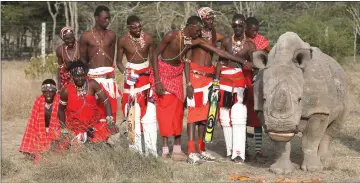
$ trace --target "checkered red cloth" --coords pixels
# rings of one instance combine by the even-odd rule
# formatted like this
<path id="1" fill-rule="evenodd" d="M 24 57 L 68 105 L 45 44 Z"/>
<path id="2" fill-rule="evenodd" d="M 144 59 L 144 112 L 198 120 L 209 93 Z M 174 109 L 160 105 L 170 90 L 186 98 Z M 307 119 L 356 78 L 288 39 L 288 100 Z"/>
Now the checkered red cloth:
<path id="1" fill-rule="evenodd" d="M 167 92 L 174 94 L 177 98 L 183 102 L 184 100 L 183 79 L 183 75 L 184 65 L 183 61 L 180 66 L 173 66 L 166 63 L 159 58 L 158 59 L 158 66 L 159 74 L 161 82 L 164 86 Z M 150 78 L 149 78 L 154 92 L 154 96 L 155 100 L 157 99 L 155 85 L 155 79 L 153 71 L 153 69 L 151 69 Z"/>
<path id="2" fill-rule="evenodd" d="M 32 110 L 31 115 L 26 128 L 20 147 L 20 152 L 28 153 L 32 153 L 36 154 L 45 152 L 49 150 L 52 140 L 56 140 L 60 135 L 60 126 L 57 115 L 58 113 L 59 100 L 59 96 L 57 93 L 54 98 L 53 105 L 48 133 L 46 132 L 45 123 L 45 99 L 43 95 L 38 96 L 35 101 Z"/>
<path id="3" fill-rule="evenodd" d="M 72 80 L 71 79 L 70 72 L 69 73 L 66 69 L 64 65 L 63 67 L 60 68 L 60 72 L 59 73 L 60 77 L 61 87 L 63 87 L 68 83 Z"/>
<path id="4" fill-rule="evenodd" d="M 268 47 L 269 43 L 269 41 L 263 36 L 259 34 L 256 34 L 255 38 L 250 38 L 248 39 L 255 43 L 257 51 L 258 50 L 263 50 Z"/>

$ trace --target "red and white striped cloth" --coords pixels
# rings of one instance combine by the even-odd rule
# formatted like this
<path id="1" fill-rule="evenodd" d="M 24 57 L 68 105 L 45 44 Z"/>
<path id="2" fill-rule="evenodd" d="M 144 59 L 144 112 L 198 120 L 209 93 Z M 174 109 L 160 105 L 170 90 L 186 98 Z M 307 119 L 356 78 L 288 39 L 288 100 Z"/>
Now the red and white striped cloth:
<path id="1" fill-rule="evenodd" d="M 148 61 L 140 64 L 129 63 L 128 61 L 126 68 L 128 70 L 125 72 L 131 74 L 131 70 L 133 70 L 134 74 L 138 74 L 141 76 L 138 77 L 135 84 L 134 85 L 134 93 L 138 103 L 141 109 L 141 113 L 140 117 L 142 118 L 145 115 L 146 111 L 146 107 L 147 101 L 149 97 L 148 96 L 150 95 L 149 90 L 151 86 L 150 85 L 149 75 L 144 75 L 140 75 L 140 74 L 150 74 L 150 68 L 149 63 Z M 127 78 L 125 76 L 124 81 L 124 89 L 122 101 L 122 110 L 124 114 L 125 112 L 125 106 L 128 102 L 128 99 L 131 92 L 130 87 L 130 86 L 126 81 Z M 146 92 L 143 91 L 148 91 Z"/>
<path id="2" fill-rule="evenodd" d="M 219 106 L 222 107 L 224 106 L 224 103 L 228 103 L 230 101 L 224 101 L 225 95 L 224 96 L 225 91 L 230 93 L 234 95 L 234 97 L 232 97 L 232 101 L 233 100 L 231 105 L 237 102 L 237 97 L 235 97 L 235 95 L 239 88 L 246 88 L 246 81 L 243 73 L 241 68 L 233 68 L 224 66 L 221 68 L 220 87 L 220 96 Z"/>

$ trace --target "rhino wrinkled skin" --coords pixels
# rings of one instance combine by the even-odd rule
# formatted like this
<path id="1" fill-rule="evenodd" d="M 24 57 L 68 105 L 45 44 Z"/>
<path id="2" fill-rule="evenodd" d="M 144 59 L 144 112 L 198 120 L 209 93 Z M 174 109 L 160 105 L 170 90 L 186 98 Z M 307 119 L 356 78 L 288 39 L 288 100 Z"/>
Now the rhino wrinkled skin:
<path id="1" fill-rule="evenodd" d="M 290 159 L 290 153 L 291 147 L 290 142 L 296 132 L 302 132 L 302 149 L 304 158 L 300 168 L 305 171 L 312 171 L 321 170 L 323 167 L 322 161 L 329 157 L 329 144 L 333 136 L 338 133 L 345 120 L 348 102 L 347 95 L 347 81 L 346 74 L 338 62 L 323 52 L 318 48 L 312 47 L 301 39 L 296 33 L 291 32 L 287 32 L 281 35 L 269 54 L 259 51 L 253 53 L 253 62 L 260 69 L 254 83 L 254 93 L 255 109 L 265 130 L 273 141 L 275 141 L 277 158 L 275 163 L 271 165 L 270 171 L 277 174 L 286 174 L 293 171 L 294 167 Z"/>

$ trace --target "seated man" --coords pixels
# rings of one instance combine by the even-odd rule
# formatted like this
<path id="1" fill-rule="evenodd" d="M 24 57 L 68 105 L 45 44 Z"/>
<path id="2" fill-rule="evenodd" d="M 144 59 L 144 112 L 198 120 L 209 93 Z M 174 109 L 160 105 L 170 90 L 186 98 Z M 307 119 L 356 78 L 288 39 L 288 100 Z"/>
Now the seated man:
<path id="1" fill-rule="evenodd" d="M 108 99 L 100 85 L 94 79 L 87 79 L 88 68 L 82 61 L 78 60 L 71 63 L 67 69 L 69 70 L 72 78 L 71 82 L 64 86 L 60 93 L 59 110 L 58 114 L 62 130 L 62 134 L 68 134 L 65 143 L 62 145 L 77 145 L 84 143 L 88 140 L 95 143 L 100 142 L 104 142 L 108 140 L 110 135 L 117 133 L 118 129 L 114 123 L 114 119 L 112 115 L 111 106 Z M 96 103 L 96 96 L 104 104 L 106 112 L 106 119 L 101 119 L 102 115 L 100 110 Z M 65 110 L 66 112 L 66 120 L 65 117 Z"/>
<path id="2" fill-rule="evenodd" d="M 41 156 L 39 154 L 50 150 L 51 144 L 54 140 L 58 139 L 60 135 L 60 127 L 57 116 L 58 112 L 58 108 L 59 96 L 56 92 L 57 92 L 55 80 L 49 79 L 43 80 L 42 87 L 41 86 L 42 95 L 38 96 L 35 101 L 32 110 L 31 115 L 26 128 L 20 147 L 20 152 L 24 153 L 34 160 L 35 165 Z"/>

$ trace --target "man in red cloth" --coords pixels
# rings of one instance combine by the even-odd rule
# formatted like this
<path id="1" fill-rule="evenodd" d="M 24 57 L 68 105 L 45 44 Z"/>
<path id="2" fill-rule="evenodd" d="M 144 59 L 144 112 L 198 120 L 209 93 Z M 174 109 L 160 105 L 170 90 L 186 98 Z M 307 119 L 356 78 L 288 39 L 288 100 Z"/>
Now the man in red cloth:
<path id="1" fill-rule="evenodd" d="M 246 20 L 246 35 L 248 38 L 250 40 L 255 43 L 257 51 L 258 50 L 263 50 L 269 53 L 271 49 L 269 45 L 269 41 L 263 36 L 260 34 L 259 33 L 259 21 L 254 17 L 248 17 Z"/>
<path id="2" fill-rule="evenodd" d="M 153 38 L 151 34 L 143 31 L 140 20 L 136 15 L 128 16 L 127 25 L 130 31 L 118 39 L 117 54 L 117 65 L 121 73 L 124 73 L 124 88 L 122 104 L 122 110 L 126 118 L 129 106 L 128 102 L 133 100 L 129 97 L 135 97 L 135 143 L 129 145 L 130 148 L 135 150 L 142 154 L 143 152 L 141 134 L 142 128 L 144 133 L 145 155 L 149 155 L 150 154 L 157 157 L 157 145 L 156 147 L 157 137 L 156 110 L 154 103 L 154 99 L 150 98 L 152 90 L 150 88 L 150 80 L 149 82 L 150 69 L 149 58 L 152 59 L 153 51 Z M 127 63 L 125 68 L 122 62 L 124 53 L 127 59 Z"/>
<path id="3" fill-rule="evenodd" d="M 116 124 L 116 114 L 118 107 L 117 103 L 117 99 L 120 98 L 120 92 L 115 80 L 115 70 L 114 61 L 116 41 L 116 33 L 108 29 L 108 26 L 110 22 L 110 11 L 108 7 L 100 5 L 96 9 L 94 14 L 95 22 L 95 26 L 88 31 L 83 33 L 80 39 L 80 56 L 81 60 L 87 64 L 89 68 L 88 74 L 89 78 L 96 80 L 100 84 L 112 107 L 112 115 Z M 97 100 L 97 104 L 100 108 L 100 111 L 105 118 L 106 115 L 106 108 L 101 101 Z"/>
<path id="4" fill-rule="evenodd" d="M 219 114 L 220 122 L 222 126 L 226 145 L 227 156 L 230 157 L 233 162 L 237 163 L 241 163 L 245 160 L 246 138 L 246 122 L 248 115 L 247 107 L 244 100 L 244 89 L 249 87 L 244 75 L 246 70 L 252 70 L 246 64 L 242 65 L 220 58 L 221 62 L 218 62 L 217 69 L 216 78 L 220 78 L 220 94 L 221 98 L 219 104 L 220 109 Z M 253 63 L 250 56 L 255 49 L 255 44 L 246 38 L 245 33 L 245 17 L 240 14 L 234 14 L 232 21 L 232 26 L 234 34 L 223 39 L 222 44 L 223 49 L 237 57 L 243 59 L 247 63 Z"/>
<path id="5" fill-rule="evenodd" d="M 41 156 L 39 154 L 49 151 L 51 148 L 51 144 L 59 138 L 60 134 L 60 127 L 57 115 L 58 111 L 59 95 L 55 92 L 57 92 L 56 85 L 55 81 L 51 79 L 47 79 L 43 81 L 41 89 L 42 95 L 38 96 L 35 101 L 32 109 L 30 118 L 27 125 L 20 147 L 20 152 L 24 153 L 34 160 L 35 165 Z"/>
<path id="6" fill-rule="evenodd" d="M 156 105 L 156 111 L 160 134 L 162 137 L 162 158 L 169 158 L 170 156 L 168 145 L 168 138 L 175 135 L 175 140 L 171 157 L 173 160 L 180 161 L 184 161 L 188 158 L 181 149 L 181 137 L 183 125 L 182 126 L 184 110 L 183 72 L 184 68 L 183 57 L 192 46 L 192 40 L 197 39 L 202 28 L 202 22 L 200 18 L 193 15 L 192 17 L 188 18 L 186 27 L 180 30 L 173 30 L 167 33 L 160 42 L 154 53 L 152 61 L 153 70 L 151 70 L 150 79 L 152 85 L 152 89 L 157 93 L 154 93 L 154 97 Z"/>
<path id="7" fill-rule="evenodd" d="M 260 157 L 260 158 L 264 157 L 261 150 L 262 146 L 262 127 L 258 117 L 254 109 L 254 94 L 252 82 L 256 76 L 253 76 L 256 74 L 251 70 L 244 70 L 244 74 L 246 78 L 248 89 L 248 98 L 247 102 L 248 116 L 248 122 L 247 126 L 254 127 L 255 147 L 255 153 L 256 157 Z M 266 38 L 258 33 L 259 29 L 259 21 L 254 17 L 248 17 L 246 20 L 246 34 L 251 41 L 256 45 L 256 50 L 263 50 L 269 53 L 271 49 L 270 50 L 269 42 Z"/>
<path id="8" fill-rule="evenodd" d="M 156 106 L 156 110 L 160 133 L 163 139 L 162 157 L 166 158 L 169 157 L 168 141 L 168 137 L 175 136 L 173 152 L 171 157 L 175 160 L 183 161 L 187 159 L 187 156 L 181 151 L 181 143 L 182 123 L 184 111 L 184 101 L 183 80 L 184 62 L 188 63 L 190 62 L 191 52 L 187 52 L 194 46 L 199 45 L 224 57 L 231 55 L 222 50 L 216 48 L 209 44 L 205 41 L 197 38 L 200 36 L 203 24 L 202 20 L 197 16 L 192 16 L 188 18 L 186 27 L 178 31 L 171 31 L 166 34 L 159 44 L 153 56 L 153 69 L 150 75 L 150 81 L 152 85 L 152 89 L 157 92 L 154 95 Z M 187 82 L 186 86 L 190 89 L 191 84 L 189 81 L 189 68 L 185 73 Z M 238 63 L 242 61 L 239 59 L 235 58 Z M 182 58 L 186 55 L 186 59 Z"/>
<path id="9" fill-rule="evenodd" d="M 205 150 L 205 144 L 203 139 L 205 131 L 205 126 L 208 116 L 209 106 L 209 102 L 208 98 L 210 87 L 212 87 L 213 82 L 213 78 L 215 75 L 215 68 L 212 62 L 213 52 L 227 59 L 233 60 L 238 62 L 242 62 L 242 60 L 220 49 L 215 49 L 216 43 L 222 40 L 224 36 L 216 32 L 213 22 L 214 18 L 213 10 L 208 7 L 202 7 L 197 12 L 204 24 L 204 26 L 201 32 L 201 36 L 200 40 L 206 44 L 204 45 L 193 46 L 191 50 L 191 63 L 185 62 L 185 73 L 189 73 L 189 80 L 187 79 L 187 90 L 188 95 L 187 99 L 188 113 L 187 127 L 188 135 L 188 155 L 189 153 L 188 162 L 191 163 L 197 163 L 200 159 L 208 161 L 214 161 L 215 157 Z M 195 128 L 197 124 L 198 130 L 198 141 L 197 146 L 198 153 L 195 153 Z M 211 45 L 213 47 L 205 46 L 207 45 Z"/>
<path id="10" fill-rule="evenodd" d="M 88 141 L 88 140 L 94 143 L 101 142 L 105 142 L 108 140 L 109 136 L 118 132 L 118 130 L 114 123 L 114 119 L 111 112 L 111 106 L 109 100 L 100 86 L 94 79 L 87 79 L 87 74 L 88 68 L 83 62 L 78 60 L 71 63 L 67 69 L 70 71 L 72 78 L 72 82 L 68 83 L 60 92 L 59 110 L 58 114 L 63 134 L 69 133 L 71 137 L 70 145 L 74 145 L 77 146 Z M 107 116 L 106 119 L 102 119 L 102 115 L 96 103 L 96 97 L 104 104 Z"/>
<path id="11" fill-rule="evenodd" d="M 64 42 L 63 44 L 59 46 L 56 50 L 56 54 L 58 59 L 58 88 L 59 90 L 65 85 L 69 82 L 71 77 L 69 72 L 65 69 L 71 62 L 80 58 L 79 45 L 78 41 L 75 39 L 75 35 L 72 27 L 67 26 L 63 28 L 62 28 L 60 32 L 60 37 Z"/>

